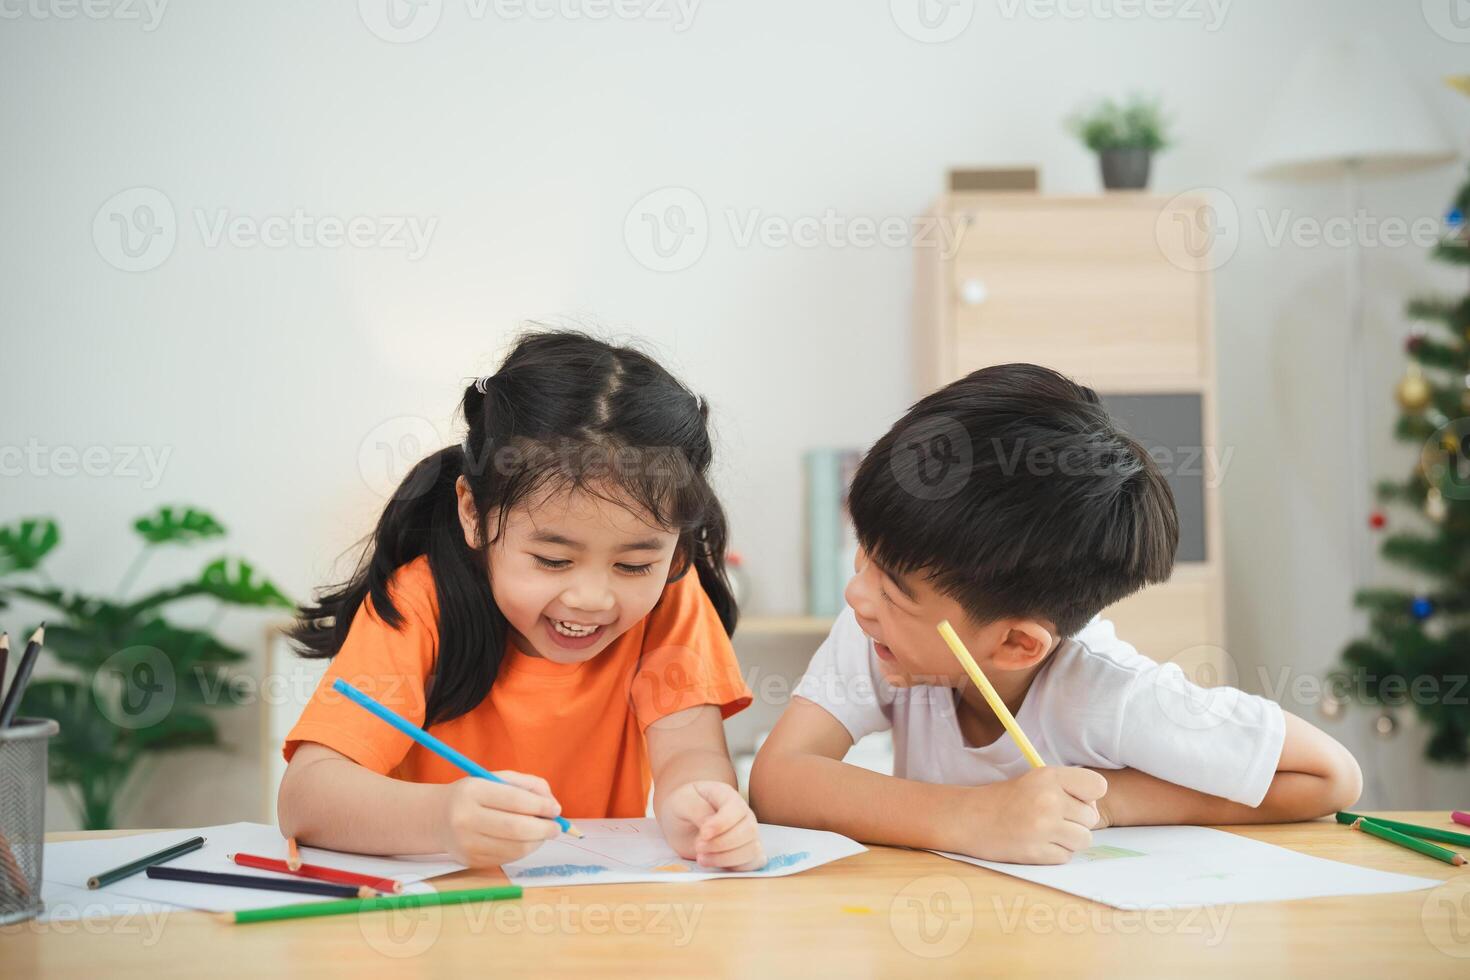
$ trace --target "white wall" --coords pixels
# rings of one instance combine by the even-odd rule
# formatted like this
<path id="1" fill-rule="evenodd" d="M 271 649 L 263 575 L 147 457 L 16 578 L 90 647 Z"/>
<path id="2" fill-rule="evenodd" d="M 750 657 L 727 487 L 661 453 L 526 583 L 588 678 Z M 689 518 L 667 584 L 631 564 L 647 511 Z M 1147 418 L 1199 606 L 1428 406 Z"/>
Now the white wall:
<path id="1" fill-rule="evenodd" d="M 1437 81 L 1462 66 L 1468 49 L 1433 32 L 1415 4 L 1241 0 L 1199 20 L 1037 17 L 1050 8 L 980 0 L 968 29 L 947 44 L 921 44 L 898 30 L 887 3 L 705 0 L 684 31 L 666 20 L 504 17 L 470 0 L 444 0 L 438 27 L 417 43 L 389 43 L 372 34 L 352 4 L 174 2 L 151 31 L 137 21 L 39 18 L 31 7 L 0 24 L 0 127 L 6 179 L 0 189 L 1 446 L 144 446 L 169 456 L 162 478 L 57 476 L 36 465 L 4 478 L 0 518 L 43 512 L 61 517 L 68 541 L 50 565 L 58 582 L 109 589 L 130 560 L 129 519 L 166 501 L 209 507 L 233 530 L 232 544 L 298 596 L 319 584 L 381 506 L 358 455 L 368 437 L 409 435 L 427 419 L 448 437 L 450 411 L 465 381 L 491 368 L 508 335 L 526 318 L 566 318 L 646 341 L 717 407 L 720 486 L 760 588 L 753 609 L 791 612 L 801 605 L 799 455 L 807 446 L 869 443 L 911 400 L 907 330 L 911 277 L 907 248 L 739 246 L 725 214 L 883 218 L 916 214 L 936 195 L 949 165 L 1037 163 L 1049 192 L 1095 191 L 1095 165 L 1059 122 L 1090 95 L 1160 90 L 1178 118 L 1179 145 L 1156 162 L 1154 189 L 1223 188 L 1247 216 L 1238 253 L 1218 274 L 1222 441 L 1235 451 L 1225 482 L 1231 649 L 1253 687 L 1256 667 L 1322 672 L 1347 636 L 1347 474 L 1340 452 L 1343 251 L 1267 246 L 1255 208 L 1330 217 L 1340 205 L 1337 188 L 1263 185 L 1244 174 L 1262 119 L 1294 56 L 1319 35 L 1365 29 L 1383 39 L 1452 133 L 1463 134 L 1470 104 Z M 254 221 L 299 210 L 314 218 L 401 215 L 438 222 L 421 259 L 390 249 L 210 245 L 202 228 L 225 212 Z M 1419 250 L 1375 250 L 1368 255 L 1378 468 L 1400 472 L 1409 456 L 1387 440 L 1405 295 L 1438 279 Z M 163 764 L 170 793 L 124 814 L 132 825 L 205 823 L 253 813 L 254 772 L 210 754 Z M 659 274 L 639 264 L 624 238 L 625 216 L 642 195 L 669 185 L 693 189 L 711 216 L 708 250 L 687 270 Z M 177 244 L 156 269 L 124 273 L 116 246 L 94 244 L 93 219 L 115 193 L 141 185 L 163 191 L 177 214 Z M 1375 216 L 1439 215 L 1459 180 L 1454 167 L 1369 185 L 1364 203 Z M 1385 746 L 1405 771 L 1394 804 L 1448 804 L 1464 774 L 1422 774 L 1408 737 Z M 241 761 L 256 748 L 251 708 L 228 722 Z M 232 614 L 225 635 L 258 650 L 260 621 Z M 1335 729 L 1366 753 L 1361 709 Z M 192 570 L 201 555 L 178 555 L 172 571 Z M 1068 9 L 1116 10 L 1107 0 Z"/>

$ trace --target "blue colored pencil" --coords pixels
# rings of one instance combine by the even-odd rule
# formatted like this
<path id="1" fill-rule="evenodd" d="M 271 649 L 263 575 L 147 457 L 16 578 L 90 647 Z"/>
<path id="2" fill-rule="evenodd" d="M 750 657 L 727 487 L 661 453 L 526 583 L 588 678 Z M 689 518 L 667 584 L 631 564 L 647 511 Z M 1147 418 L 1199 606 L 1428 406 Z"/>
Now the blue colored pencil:
<path id="1" fill-rule="evenodd" d="M 332 688 L 418 743 L 471 775 L 503 784 L 507 782 L 460 752 L 339 678 L 334 681 Z M 558 815 L 554 818 L 562 831 L 578 837 L 583 835 L 564 818 Z"/>

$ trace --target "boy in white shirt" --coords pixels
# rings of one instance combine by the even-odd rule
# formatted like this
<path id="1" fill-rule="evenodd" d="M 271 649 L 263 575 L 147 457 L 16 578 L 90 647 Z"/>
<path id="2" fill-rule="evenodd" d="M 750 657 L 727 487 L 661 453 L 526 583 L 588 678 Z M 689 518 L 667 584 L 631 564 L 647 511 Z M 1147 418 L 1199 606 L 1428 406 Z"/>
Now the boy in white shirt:
<path id="1" fill-rule="evenodd" d="M 1158 664 L 1118 638 L 1099 610 L 1171 573 L 1179 522 L 1170 489 L 1147 451 L 1116 428 L 1092 390 L 1033 364 L 1007 364 L 977 371 L 918 402 L 866 455 L 853 481 L 848 504 L 862 549 L 845 594 L 848 602 L 755 762 L 750 781 L 752 805 L 761 821 L 832 830 L 869 842 L 946 850 L 1004 862 L 1061 863 L 1090 844 L 1092 830 L 1115 825 L 1282 822 L 1315 818 L 1353 805 L 1361 790 L 1361 772 L 1352 756 L 1329 736 L 1268 700 L 1229 688 L 1200 689 L 1174 664 Z M 1048 765 L 1033 771 L 938 634 L 936 625 L 949 620 Z M 856 739 L 887 728 L 894 732 L 895 772 L 887 776 L 841 762 Z"/>

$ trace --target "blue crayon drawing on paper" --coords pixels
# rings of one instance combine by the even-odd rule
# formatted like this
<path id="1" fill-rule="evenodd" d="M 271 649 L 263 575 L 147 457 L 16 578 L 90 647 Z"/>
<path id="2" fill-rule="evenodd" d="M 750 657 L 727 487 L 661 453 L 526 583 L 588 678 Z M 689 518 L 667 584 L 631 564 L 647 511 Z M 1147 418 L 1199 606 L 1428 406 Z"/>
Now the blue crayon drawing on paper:
<path id="1" fill-rule="evenodd" d="M 592 874 L 604 872 L 608 870 L 605 866 L 597 865 L 557 864 L 556 865 L 534 866 L 518 870 L 517 875 L 527 877 L 567 877 L 582 874 Z"/>
<path id="2" fill-rule="evenodd" d="M 758 871 L 767 872 L 786 868 L 810 858 L 810 851 L 800 851 L 780 854 L 773 856 Z"/>

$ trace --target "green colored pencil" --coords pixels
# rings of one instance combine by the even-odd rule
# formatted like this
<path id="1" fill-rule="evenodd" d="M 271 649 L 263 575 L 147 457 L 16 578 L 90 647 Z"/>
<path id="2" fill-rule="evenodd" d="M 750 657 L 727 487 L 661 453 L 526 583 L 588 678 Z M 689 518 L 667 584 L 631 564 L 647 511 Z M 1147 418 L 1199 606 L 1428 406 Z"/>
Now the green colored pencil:
<path id="1" fill-rule="evenodd" d="M 1336 819 L 1339 824 L 1350 825 L 1360 818 L 1418 838 L 1463 846 L 1470 846 L 1470 835 L 1457 832 L 1347 812 L 1337 812 Z"/>
<path id="2" fill-rule="evenodd" d="M 207 840 L 202 836 L 195 836 L 118 867 L 91 877 L 87 880 L 87 888 L 94 889 L 105 887 L 123 878 L 145 871 L 148 867 L 169 861 L 202 848 Z"/>
<path id="3" fill-rule="evenodd" d="M 305 903 L 223 913 L 225 921 L 241 924 L 384 910 L 511 899 L 522 897 L 521 886 L 510 885 L 429 893 L 395 895 Z"/>
<path id="4" fill-rule="evenodd" d="M 1360 818 L 1351 825 L 1355 829 L 1360 830 L 1387 841 L 1394 843 L 1449 864 L 1457 866 L 1467 863 L 1464 857 L 1450 850 L 1425 841 L 1420 840 L 1365 818 Z"/>

